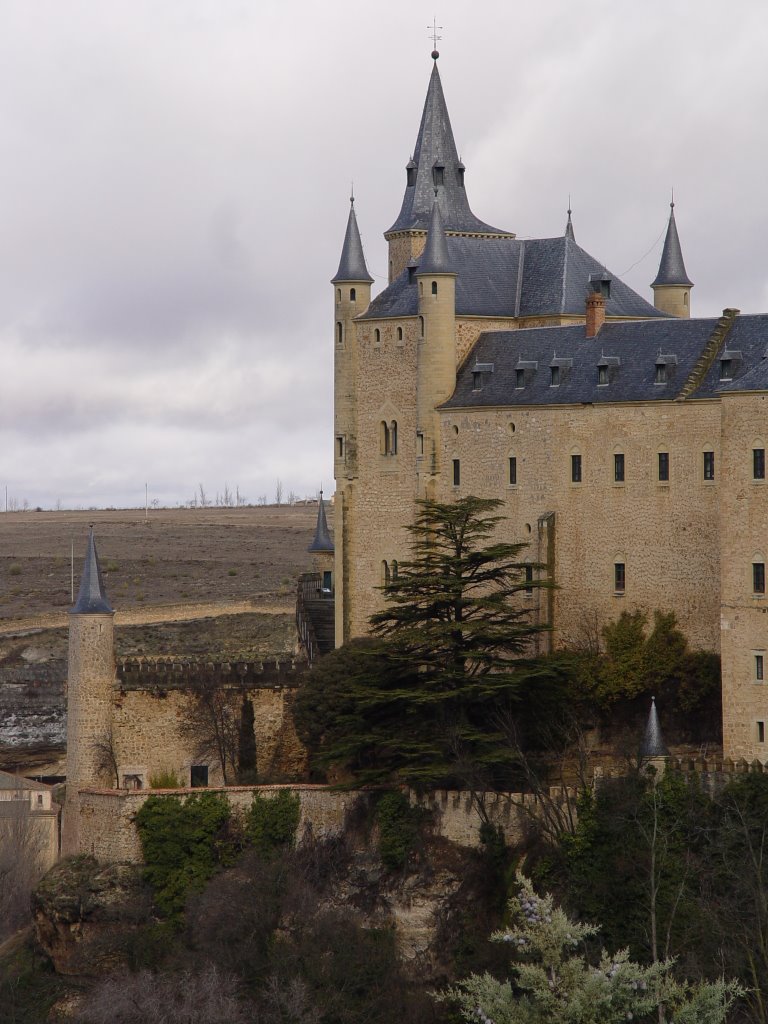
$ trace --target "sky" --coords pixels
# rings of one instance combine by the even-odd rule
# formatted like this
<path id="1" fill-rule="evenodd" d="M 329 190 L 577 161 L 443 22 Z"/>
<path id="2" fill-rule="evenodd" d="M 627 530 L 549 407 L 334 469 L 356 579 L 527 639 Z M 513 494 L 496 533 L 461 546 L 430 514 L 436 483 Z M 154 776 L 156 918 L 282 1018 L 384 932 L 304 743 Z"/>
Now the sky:
<path id="1" fill-rule="evenodd" d="M 623 0 L 518 4 L 503 0 L 362 3 L 358 0 L 0 0 L 0 501 L 44 507 L 143 506 L 144 498 L 171 505 L 237 488 L 248 501 L 274 500 L 279 479 L 285 496 L 332 492 L 333 277 L 345 230 L 350 182 L 375 293 L 386 284 L 386 231 L 399 210 L 432 65 L 428 26 L 438 18 L 441 76 L 472 209 L 479 218 L 527 238 L 562 234 L 570 194 L 577 242 L 648 299 L 660 256 L 671 191 L 692 292 L 692 315 L 713 316 L 729 305 L 747 312 L 768 311 L 768 121 L 768 5 L 762 0 Z"/>

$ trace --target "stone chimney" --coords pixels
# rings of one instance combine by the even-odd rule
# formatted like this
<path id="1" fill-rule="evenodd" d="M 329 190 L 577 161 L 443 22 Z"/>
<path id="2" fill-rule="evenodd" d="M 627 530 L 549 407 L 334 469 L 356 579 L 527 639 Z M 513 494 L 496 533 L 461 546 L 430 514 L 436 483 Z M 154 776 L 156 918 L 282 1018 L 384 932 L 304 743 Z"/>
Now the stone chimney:
<path id="1" fill-rule="evenodd" d="M 590 287 L 586 299 L 586 311 L 585 334 L 586 338 L 592 338 L 597 335 L 605 320 L 606 312 L 606 304 L 610 294 L 611 278 L 606 274 L 591 274 L 589 283 Z"/>

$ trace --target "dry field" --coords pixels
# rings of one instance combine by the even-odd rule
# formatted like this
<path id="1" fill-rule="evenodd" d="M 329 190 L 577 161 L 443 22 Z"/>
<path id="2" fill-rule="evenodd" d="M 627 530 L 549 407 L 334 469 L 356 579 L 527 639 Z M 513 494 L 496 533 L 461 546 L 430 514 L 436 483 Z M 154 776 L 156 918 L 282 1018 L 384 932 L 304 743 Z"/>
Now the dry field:
<path id="1" fill-rule="evenodd" d="M 251 611 L 288 612 L 292 606 L 297 574 L 311 568 L 307 547 L 313 536 L 318 508 L 311 506 L 150 510 L 146 520 L 142 510 L 77 511 L 0 513 L 0 629 L 64 624 L 70 603 L 70 551 L 74 541 L 75 594 L 84 556 L 88 525 L 93 523 L 108 596 L 118 613 L 118 623 L 148 623 Z M 332 508 L 327 509 L 332 526 Z"/>

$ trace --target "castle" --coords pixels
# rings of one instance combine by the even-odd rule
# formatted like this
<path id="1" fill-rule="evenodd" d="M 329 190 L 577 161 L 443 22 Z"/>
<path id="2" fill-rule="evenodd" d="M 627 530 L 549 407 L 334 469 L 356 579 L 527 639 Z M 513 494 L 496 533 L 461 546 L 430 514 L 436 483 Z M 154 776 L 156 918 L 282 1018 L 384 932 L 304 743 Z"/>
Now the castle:
<path id="1" fill-rule="evenodd" d="M 570 212 L 562 237 L 524 240 L 479 220 L 472 211 L 441 85 L 436 53 L 400 212 L 384 236 L 389 245 L 389 284 L 374 299 L 352 202 L 334 288 L 335 470 L 335 609 L 337 645 L 365 632 L 369 616 L 381 605 L 381 588 L 410 554 L 406 526 L 413 521 L 415 499 L 449 500 L 471 494 L 504 500 L 503 540 L 526 543 L 529 579 L 543 573 L 557 588 L 530 591 L 531 615 L 549 627 L 548 645 L 573 645 L 625 610 L 671 610 L 694 647 L 718 649 L 722 659 L 724 754 L 729 757 L 766 760 L 766 690 L 768 518 L 765 453 L 768 445 L 768 315 L 744 315 L 727 307 L 720 318 L 691 319 L 691 292 L 672 206 L 659 271 L 653 283 L 653 306 L 577 245 Z"/>

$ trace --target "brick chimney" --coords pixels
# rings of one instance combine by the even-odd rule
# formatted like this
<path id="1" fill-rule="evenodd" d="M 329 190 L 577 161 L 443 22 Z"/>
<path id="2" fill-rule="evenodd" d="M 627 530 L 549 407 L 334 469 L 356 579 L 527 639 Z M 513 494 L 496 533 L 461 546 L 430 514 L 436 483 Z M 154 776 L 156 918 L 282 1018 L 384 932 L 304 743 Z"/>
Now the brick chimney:
<path id="1" fill-rule="evenodd" d="M 589 285 L 590 289 L 587 294 L 586 301 L 586 311 L 585 334 L 586 338 L 592 338 L 597 335 L 605 320 L 607 300 L 610 296 L 611 277 L 604 273 L 590 275 Z"/>
<path id="2" fill-rule="evenodd" d="M 593 292 L 587 294 L 586 303 L 586 315 L 585 334 L 586 338 L 592 338 L 596 336 L 605 321 L 605 317 L 606 301 L 603 295 Z"/>

